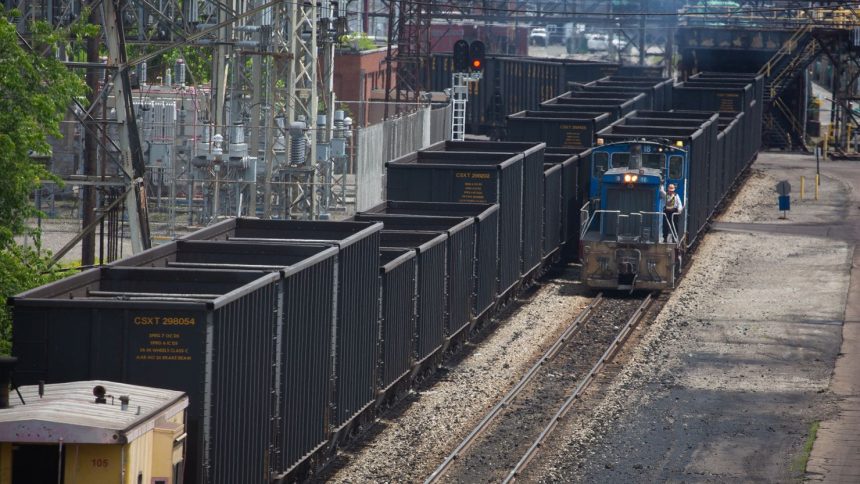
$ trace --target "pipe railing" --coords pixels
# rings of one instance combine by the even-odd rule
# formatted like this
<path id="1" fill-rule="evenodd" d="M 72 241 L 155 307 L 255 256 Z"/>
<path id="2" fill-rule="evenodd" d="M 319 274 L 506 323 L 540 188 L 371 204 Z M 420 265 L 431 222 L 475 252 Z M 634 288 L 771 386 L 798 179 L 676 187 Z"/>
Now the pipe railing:
<path id="1" fill-rule="evenodd" d="M 589 207 L 591 202 L 587 202 L 580 210 L 582 220 L 580 238 L 584 238 L 591 228 L 598 214 L 613 214 L 618 216 L 622 215 L 620 210 L 608 210 L 600 209 L 591 211 Z M 661 223 L 665 221 L 676 245 L 681 243 L 677 230 L 676 221 L 681 212 L 672 213 L 672 219 L 670 220 L 665 212 L 654 212 L 642 211 L 634 213 L 643 216 L 652 216 L 657 218 Z"/>

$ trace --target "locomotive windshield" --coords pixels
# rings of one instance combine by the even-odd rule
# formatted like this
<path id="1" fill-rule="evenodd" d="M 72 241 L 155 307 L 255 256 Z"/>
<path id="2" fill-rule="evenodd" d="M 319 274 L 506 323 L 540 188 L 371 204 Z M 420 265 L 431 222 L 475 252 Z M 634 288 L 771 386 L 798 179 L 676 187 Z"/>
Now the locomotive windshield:
<path id="1" fill-rule="evenodd" d="M 616 152 L 611 154 L 611 166 L 608 168 L 629 168 L 634 169 L 645 168 L 665 171 L 665 156 L 663 153 L 651 152 L 642 153 L 642 146 L 634 144 L 630 146 L 630 152 Z M 605 171 L 606 153 L 595 153 L 595 168 L 600 175 Z"/>
<path id="2" fill-rule="evenodd" d="M 623 153 L 619 152 L 612 154 L 612 168 L 626 168 L 629 166 L 630 158 L 630 153 Z"/>
<path id="3" fill-rule="evenodd" d="M 659 170 L 665 170 L 665 156 L 661 153 L 646 153 L 642 155 L 643 162 L 642 164 L 643 168 L 647 168 Z"/>

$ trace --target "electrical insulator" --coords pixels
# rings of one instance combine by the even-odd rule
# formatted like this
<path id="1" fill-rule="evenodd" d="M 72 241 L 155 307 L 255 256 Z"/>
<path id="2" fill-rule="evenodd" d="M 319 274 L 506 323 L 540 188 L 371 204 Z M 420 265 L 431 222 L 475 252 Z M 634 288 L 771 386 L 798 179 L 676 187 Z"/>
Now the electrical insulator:
<path id="1" fill-rule="evenodd" d="M 327 116 L 324 114 L 317 114 L 317 143 L 325 143 L 325 130 L 327 122 Z"/>
<path id="2" fill-rule="evenodd" d="M 145 61 L 139 65 L 139 81 L 141 86 L 145 86 L 147 83 L 147 62 Z"/>
<path id="3" fill-rule="evenodd" d="M 333 136 L 337 138 L 341 138 L 345 137 L 344 128 L 344 122 L 345 114 L 343 110 L 336 110 L 334 114 L 334 122 L 333 120 L 334 127 L 334 131 Z"/>
<path id="4" fill-rule="evenodd" d="M 184 87 L 186 78 L 186 67 L 184 61 L 181 59 L 177 59 L 175 65 L 176 84 L 180 87 Z"/>
<path id="5" fill-rule="evenodd" d="M 290 163 L 294 165 L 300 165 L 304 164 L 306 160 L 307 140 L 305 136 L 306 124 L 302 121 L 297 121 L 290 124 Z"/>

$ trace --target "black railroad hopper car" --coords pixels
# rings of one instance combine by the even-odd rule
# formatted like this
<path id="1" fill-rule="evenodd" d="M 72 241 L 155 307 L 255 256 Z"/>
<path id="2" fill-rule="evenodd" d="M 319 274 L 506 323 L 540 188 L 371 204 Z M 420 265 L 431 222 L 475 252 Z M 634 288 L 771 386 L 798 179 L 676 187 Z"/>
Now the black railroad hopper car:
<path id="1" fill-rule="evenodd" d="M 376 346 L 379 318 L 379 234 L 383 224 L 364 222 L 305 221 L 287 220 L 262 220 L 246 218 L 229 219 L 188 235 L 184 240 L 227 240 L 301 245 L 334 246 L 339 248 L 338 259 L 337 307 L 335 331 L 336 351 L 334 365 L 335 385 L 331 424 L 335 432 L 341 431 L 374 402 L 376 395 Z"/>
<path id="2" fill-rule="evenodd" d="M 573 92 L 568 94 L 551 99 L 540 104 L 540 110 L 555 111 L 573 111 L 580 110 L 590 112 L 608 112 L 610 115 L 610 121 L 614 121 L 623 117 L 637 109 L 637 101 L 628 97 L 615 97 L 604 94 L 603 97 L 597 98 L 593 97 L 585 98 L 577 96 Z M 644 95 L 640 94 L 641 99 L 645 99 Z"/>
<path id="3" fill-rule="evenodd" d="M 475 222 L 475 257 L 471 264 L 475 275 L 474 279 L 472 316 L 475 320 L 483 318 L 493 308 L 497 294 L 499 246 L 498 240 L 499 224 L 499 204 L 493 204 L 423 202 L 413 202 L 388 200 L 361 213 L 374 214 L 408 215 L 414 217 L 449 217 L 456 221 L 459 217 L 471 217 Z"/>
<path id="4" fill-rule="evenodd" d="M 422 365 L 433 357 L 437 357 L 445 342 L 445 316 L 447 257 L 446 253 L 448 236 L 446 232 L 387 230 L 381 232 L 381 247 L 413 250 L 416 254 L 417 266 L 417 289 L 416 328 L 413 339 L 412 350 L 415 357 L 415 364 Z"/>
<path id="5" fill-rule="evenodd" d="M 561 208 L 559 233 L 560 231 L 563 260 L 568 261 L 578 260 L 578 256 L 580 225 L 580 209 L 585 202 L 589 167 L 590 163 L 590 150 L 577 153 L 569 152 L 556 148 L 548 148 L 545 157 L 545 164 L 553 164 L 561 166 Z"/>
<path id="6" fill-rule="evenodd" d="M 184 391 L 189 395 L 187 430 L 186 478 L 199 482 L 268 482 L 277 420 L 273 419 L 276 402 L 272 390 L 275 374 L 276 331 L 278 324 L 279 274 L 256 271 L 225 271 L 201 269 L 98 267 L 13 297 L 10 302 L 13 307 L 13 355 L 17 357 L 16 377 L 19 384 L 53 383 L 100 379 Z"/>
<path id="7" fill-rule="evenodd" d="M 452 337 L 472 323 L 472 295 L 474 288 L 474 272 L 472 266 L 475 256 L 476 226 L 472 217 L 414 217 L 406 215 L 394 215 L 357 213 L 352 219 L 359 221 L 383 222 L 385 231 L 393 230 L 402 231 L 439 231 L 447 234 L 446 247 L 446 274 L 445 281 L 446 295 L 444 309 L 444 336 Z"/>
<path id="8" fill-rule="evenodd" d="M 658 110 L 668 110 L 672 108 L 672 95 L 674 84 L 673 79 L 663 78 L 631 77 L 617 76 L 609 76 L 609 77 L 597 80 L 587 84 L 587 86 L 608 87 L 622 87 L 637 88 L 645 90 L 651 93 L 653 109 Z M 574 89 L 570 83 L 568 89 Z"/>
<path id="9" fill-rule="evenodd" d="M 561 147 L 573 149 L 584 150 L 593 146 L 596 132 L 608 126 L 611 121 L 610 113 L 602 112 L 546 111 L 524 111 L 507 116 L 507 141 L 520 141 L 545 142 L 547 147 Z"/>
<path id="10" fill-rule="evenodd" d="M 379 378 L 378 383 L 381 392 L 385 392 L 402 380 L 411 372 L 415 359 L 413 344 L 416 328 L 416 304 L 418 300 L 417 276 L 418 272 L 416 253 L 413 249 L 381 248 L 380 259 L 380 287 L 381 301 Z"/>
<path id="11" fill-rule="evenodd" d="M 496 293 L 501 296 L 509 293 L 520 280 L 523 208 L 522 202 L 524 154 L 423 151 L 413 153 L 387 163 L 387 195 L 394 200 L 433 202 L 453 202 L 487 204 L 499 203 L 498 241 L 499 245 L 498 268 L 499 278 Z"/>
<path id="12" fill-rule="evenodd" d="M 611 86 L 589 84 L 585 85 L 575 85 L 570 91 L 577 94 L 587 94 L 591 96 L 597 96 L 601 95 L 612 96 L 643 95 L 643 99 L 637 103 L 636 109 L 658 109 L 659 104 L 655 104 L 654 92 L 651 88 L 630 85 L 618 86 Z"/>
<path id="13" fill-rule="evenodd" d="M 506 116 L 519 111 L 536 109 L 541 101 L 557 96 L 564 92 L 568 81 L 587 82 L 613 74 L 618 68 L 618 64 L 568 60 L 489 55 L 485 59 L 482 77 L 470 90 L 466 116 L 466 128 L 469 133 L 488 135 L 497 139 L 504 128 Z M 441 92 L 452 86 L 453 60 L 451 54 L 433 54 L 430 64 L 429 90 Z"/>
<path id="14" fill-rule="evenodd" d="M 521 202 L 522 206 L 521 263 L 521 275 L 529 274 L 539 266 L 543 255 L 541 245 L 541 241 L 543 201 L 543 165 L 546 143 L 540 142 L 514 142 L 510 141 L 500 142 L 468 141 L 459 142 L 455 141 L 443 141 L 435 144 L 421 151 L 513 153 L 521 153 L 523 157 L 523 181 Z"/>
<path id="15" fill-rule="evenodd" d="M 329 440 L 329 409 L 332 402 L 332 360 L 331 349 L 334 343 L 336 296 L 335 291 L 338 248 L 334 247 L 275 244 L 270 243 L 180 240 L 165 244 L 113 263 L 117 267 L 169 267 L 198 269 L 275 271 L 280 277 L 279 288 L 281 295 L 278 311 L 280 318 L 276 333 L 279 349 L 275 355 L 277 382 L 271 389 L 278 401 L 272 418 L 280 421 L 275 445 L 279 455 L 273 457 L 272 468 L 284 472 L 302 463 L 303 457 L 313 454 Z"/>
<path id="16" fill-rule="evenodd" d="M 623 65 L 622 65 L 615 71 L 614 75 L 621 76 L 650 77 L 660 77 L 663 75 L 664 67 L 662 66 Z"/>

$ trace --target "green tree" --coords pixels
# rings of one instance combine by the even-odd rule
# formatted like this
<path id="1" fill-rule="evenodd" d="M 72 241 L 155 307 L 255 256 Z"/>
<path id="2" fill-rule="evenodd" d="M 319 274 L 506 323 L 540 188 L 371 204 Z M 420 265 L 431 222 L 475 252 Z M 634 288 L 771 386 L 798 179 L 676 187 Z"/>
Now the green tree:
<path id="1" fill-rule="evenodd" d="M 205 49 L 180 48 L 174 49 L 165 54 L 158 60 L 153 60 L 153 66 L 158 70 L 162 71 L 167 68 L 174 69 L 175 63 L 177 59 L 182 58 L 186 65 L 188 78 L 186 82 L 189 84 L 194 84 L 198 85 L 207 83 L 210 79 L 212 67 L 212 49 Z M 174 71 L 173 76 L 178 75 Z"/>
<path id="2" fill-rule="evenodd" d="M 4 15 L 0 20 L 0 174 L 0 276 L 0 296 L 5 301 L 7 297 L 60 277 L 60 272 L 50 269 L 49 260 L 30 249 L 18 246 L 14 238 L 21 235 L 32 236 L 38 240 L 38 233 L 27 227 L 27 220 L 37 212 L 28 198 L 44 179 L 54 178 L 42 165 L 32 161 L 31 155 L 50 153 L 47 136 L 61 137 L 59 126 L 73 97 L 86 93 L 83 81 L 56 59 L 54 48 L 60 41 L 65 42 L 84 31 L 74 27 L 64 31 L 55 31 L 45 24 L 31 25 L 33 51 L 24 46 L 17 33 L 15 25 Z M 10 313 L 5 305 L 0 314 L 0 353 L 8 353 L 10 346 Z"/>
<path id="3" fill-rule="evenodd" d="M 42 180 L 51 176 L 43 166 L 31 161 L 30 155 L 36 153 L 47 153 L 51 150 L 47 140 L 48 135 L 60 137 L 59 125 L 73 97 L 85 93 L 84 82 L 47 52 L 32 53 L 20 44 L 14 25 L 4 18 L 0 20 L 0 174 L 0 250 L 14 244 L 14 236 L 27 233 L 26 220 L 35 214 L 35 209 L 29 201 L 29 196 Z M 56 40 L 51 34 L 41 38 L 40 47 L 48 48 L 49 42 Z"/>
<path id="4" fill-rule="evenodd" d="M 22 247 L 14 244 L 0 251 L 0 291 L 5 302 L 8 297 L 61 278 L 67 273 L 56 266 L 50 266 L 50 259 L 37 253 L 32 247 Z M 9 354 L 11 349 L 11 325 L 12 315 L 9 307 L 4 304 L 0 313 L 0 354 Z"/>

